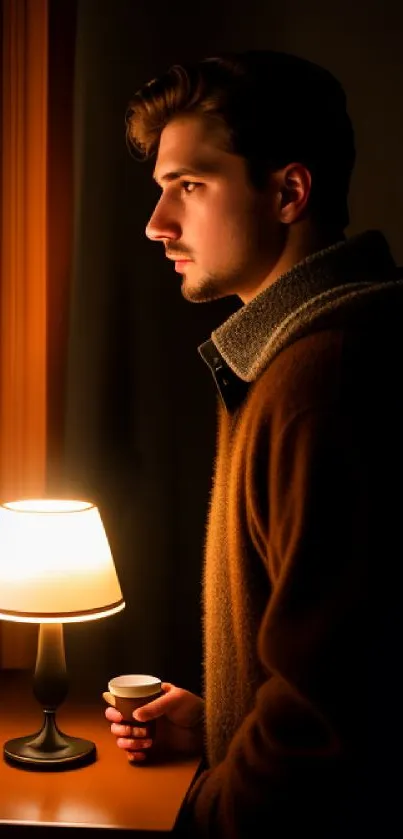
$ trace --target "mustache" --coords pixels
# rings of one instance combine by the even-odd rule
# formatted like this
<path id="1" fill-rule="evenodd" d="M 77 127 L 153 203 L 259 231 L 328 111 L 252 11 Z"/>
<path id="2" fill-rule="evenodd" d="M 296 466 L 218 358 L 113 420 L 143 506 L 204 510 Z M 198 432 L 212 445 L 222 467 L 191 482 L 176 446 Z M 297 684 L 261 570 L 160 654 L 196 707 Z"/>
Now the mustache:
<path id="1" fill-rule="evenodd" d="M 170 249 L 165 251 L 165 254 L 167 258 L 173 258 L 177 257 L 181 259 L 187 259 L 187 258 L 191 259 L 191 254 L 183 250 L 184 249 L 178 250 L 174 249 Z"/>

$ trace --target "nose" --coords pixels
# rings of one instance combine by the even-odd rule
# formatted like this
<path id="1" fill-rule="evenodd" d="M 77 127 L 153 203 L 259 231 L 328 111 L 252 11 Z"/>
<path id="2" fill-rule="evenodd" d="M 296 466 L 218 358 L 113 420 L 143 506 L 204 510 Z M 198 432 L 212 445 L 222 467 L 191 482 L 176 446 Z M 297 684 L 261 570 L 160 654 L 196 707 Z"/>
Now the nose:
<path id="1" fill-rule="evenodd" d="M 162 196 L 146 226 L 145 232 L 147 237 L 151 240 L 156 241 L 167 239 L 172 240 L 176 240 L 180 238 L 181 234 L 181 229 L 180 224 L 173 212 L 173 208 L 163 201 L 164 196 Z"/>

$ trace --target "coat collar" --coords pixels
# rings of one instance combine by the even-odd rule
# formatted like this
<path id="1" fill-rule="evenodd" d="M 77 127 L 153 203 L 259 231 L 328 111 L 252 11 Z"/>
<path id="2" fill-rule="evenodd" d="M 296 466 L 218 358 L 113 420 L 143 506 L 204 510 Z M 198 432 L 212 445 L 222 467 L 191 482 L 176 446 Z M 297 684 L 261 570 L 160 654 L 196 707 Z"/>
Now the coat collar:
<path id="1" fill-rule="evenodd" d="M 397 270 L 386 240 L 381 231 L 367 231 L 309 256 L 280 277 L 271 285 L 232 315 L 212 333 L 211 339 L 199 347 L 199 352 L 212 371 L 220 394 L 229 411 L 243 398 L 249 383 L 253 382 L 282 348 L 308 332 L 319 318 L 325 318 L 341 307 L 356 305 L 370 294 L 383 290 L 397 279 Z"/>

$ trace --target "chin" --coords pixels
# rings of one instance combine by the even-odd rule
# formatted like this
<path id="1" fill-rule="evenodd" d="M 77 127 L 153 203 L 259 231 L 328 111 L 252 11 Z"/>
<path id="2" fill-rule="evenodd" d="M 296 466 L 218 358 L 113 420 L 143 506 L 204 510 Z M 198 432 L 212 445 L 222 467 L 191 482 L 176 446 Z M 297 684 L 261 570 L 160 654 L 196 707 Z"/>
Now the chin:
<path id="1" fill-rule="evenodd" d="M 208 287 L 204 285 L 202 286 L 195 286 L 183 281 L 181 288 L 182 295 L 187 302 L 201 303 L 213 301 L 225 296 L 223 293 L 214 288 Z"/>
<path id="2" fill-rule="evenodd" d="M 182 279 L 181 291 L 183 298 L 190 302 L 200 303 L 213 301 L 230 295 L 235 292 L 228 290 L 228 281 L 226 284 L 225 280 L 211 275 L 203 275 L 198 278 L 190 278 L 184 275 Z"/>

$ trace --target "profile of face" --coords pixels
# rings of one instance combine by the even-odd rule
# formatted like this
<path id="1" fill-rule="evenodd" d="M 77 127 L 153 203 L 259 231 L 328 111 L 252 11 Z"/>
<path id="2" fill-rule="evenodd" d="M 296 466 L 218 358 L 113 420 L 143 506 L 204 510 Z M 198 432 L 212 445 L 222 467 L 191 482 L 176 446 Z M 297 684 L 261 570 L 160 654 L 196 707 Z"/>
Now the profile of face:
<path id="1" fill-rule="evenodd" d="M 151 240 L 162 243 L 167 257 L 176 262 L 176 269 L 182 276 L 182 295 L 192 302 L 202 302 L 236 294 L 245 303 L 258 293 L 279 260 L 284 246 L 285 226 L 279 212 L 280 203 L 278 181 L 271 174 L 264 192 L 257 191 L 250 182 L 245 158 L 225 150 L 219 129 L 213 127 L 210 121 L 200 116 L 191 115 L 177 118 L 167 124 L 160 137 L 154 176 L 162 191 L 160 198 L 146 228 L 146 234 Z"/>

